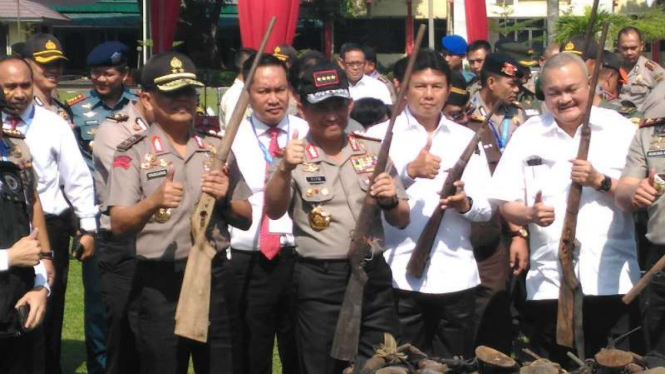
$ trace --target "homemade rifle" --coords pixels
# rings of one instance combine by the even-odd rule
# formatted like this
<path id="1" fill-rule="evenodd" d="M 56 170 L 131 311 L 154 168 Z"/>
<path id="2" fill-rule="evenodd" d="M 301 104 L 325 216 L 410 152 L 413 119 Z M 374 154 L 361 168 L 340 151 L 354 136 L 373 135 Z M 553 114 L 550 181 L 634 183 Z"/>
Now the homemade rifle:
<path id="1" fill-rule="evenodd" d="M 378 207 L 377 199 L 370 195 L 370 189 L 368 188 L 355 228 L 352 234 L 348 257 L 351 269 L 351 274 L 347 286 L 344 299 L 337 323 L 331 353 L 332 358 L 345 361 L 353 361 L 357 355 L 360 333 L 364 287 L 368 280 L 368 277 L 364 270 L 364 262 L 371 250 L 369 231 L 374 222 Z M 425 31 L 425 25 L 420 25 L 413 51 L 409 59 L 408 63 L 397 98 L 393 106 L 390 119 L 371 180 L 374 181 L 377 176 L 385 171 L 387 164 L 389 151 L 393 135 L 392 131 L 398 112 L 400 104 L 403 99 L 408 86 L 411 74 Z"/>
<path id="2" fill-rule="evenodd" d="M 417 278 L 421 278 L 428 261 L 441 223 L 445 213 L 439 204 L 438 204 L 426 224 L 418 240 L 407 265 L 407 269 L 408 273 Z M 443 188 L 440 194 L 442 199 L 455 195 L 457 188 L 453 185 L 456 181 L 460 180 L 467 164 L 476 149 L 481 139 L 482 134 L 496 110 L 503 104 L 503 101 L 498 101 L 494 106 L 488 115 L 484 119 L 482 124 L 475 133 L 444 181 Z"/>
<path id="3" fill-rule="evenodd" d="M 579 358 L 584 359 L 583 302 L 583 291 L 574 271 L 573 255 L 576 243 L 576 229 L 582 188 L 581 184 L 572 182 L 569 192 L 558 253 L 562 271 L 558 303 L 557 324 L 556 338 L 557 344 L 572 348 L 574 343 Z M 581 160 L 587 160 L 590 143 L 591 133 L 589 122 L 599 76 L 600 68 L 602 64 L 603 47 L 605 43 L 609 24 L 605 20 L 603 27 L 599 46 L 596 57 L 596 63 L 592 75 L 587 105 L 582 122 L 580 142 L 576 159 Z M 595 13 L 592 17 L 589 27 L 592 28 L 595 21 Z M 588 46 L 590 38 L 584 43 Z M 592 34 L 587 33 L 588 37 Z"/>
<path id="4" fill-rule="evenodd" d="M 190 251 L 188 258 L 175 316 L 176 323 L 175 328 L 176 335 L 205 343 L 208 338 L 211 276 L 211 262 L 217 251 L 210 245 L 206 237 L 206 230 L 210 221 L 216 201 L 214 197 L 204 192 L 200 198 L 191 219 L 192 235 L 194 239 L 194 244 Z M 274 15 L 270 21 L 248 75 L 245 79 L 245 87 L 235 107 L 220 146 L 215 151 L 211 170 L 221 170 L 226 161 L 231 150 L 232 144 L 249 102 L 248 88 L 251 84 L 257 65 L 270 36 L 276 20 Z"/>

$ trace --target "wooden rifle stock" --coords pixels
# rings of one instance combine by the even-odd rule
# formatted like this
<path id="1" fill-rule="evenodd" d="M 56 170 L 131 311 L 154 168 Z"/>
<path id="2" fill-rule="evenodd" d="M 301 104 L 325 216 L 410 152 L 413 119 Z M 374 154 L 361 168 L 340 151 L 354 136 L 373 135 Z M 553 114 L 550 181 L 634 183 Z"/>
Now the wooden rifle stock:
<path id="1" fill-rule="evenodd" d="M 665 256 L 662 256 L 636 284 L 622 297 L 622 301 L 627 305 L 631 303 L 646 287 L 650 282 L 654 274 L 665 269 Z"/>
<path id="2" fill-rule="evenodd" d="M 415 246 L 407 265 L 407 272 L 418 279 L 421 279 L 428 261 L 445 212 L 438 204 L 426 224 Z M 445 179 L 442 190 L 440 194 L 442 199 L 455 195 L 456 191 L 455 182 L 461 179 L 462 175 L 469 160 L 480 142 L 482 133 L 487 126 L 491 118 L 502 103 L 500 100 L 494 106 L 474 135 Z"/>
<path id="3" fill-rule="evenodd" d="M 368 187 L 355 228 L 352 234 L 348 257 L 351 269 L 351 273 L 347 286 L 344 299 L 337 323 L 331 353 L 332 358 L 345 361 L 353 361 L 357 355 L 360 333 L 364 287 L 368 279 L 367 275 L 364 270 L 364 262 L 371 250 L 369 231 L 374 222 L 378 207 L 377 199 L 370 195 L 370 190 Z M 393 135 L 392 130 L 397 117 L 400 104 L 403 99 L 408 86 L 411 74 L 425 31 L 425 25 L 420 25 L 413 52 L 409 59 L 406 71 L 396 100 L 393 106 L 386 134 L 379 153 L 374 171 L 371 178 L 372 181 L 386 169 L 390 147 Z"/>
<path id="4" fill-rule="evenodd" d="M 190 251 L 188 258 L 175 316 L 175 335 L 206 343 L 208 338 L 211 276 L 211 262 L 217 251 L 210 245 L 206 237 L 206 230 L 210 221 L 216 201 L 214 197 L 204 192 L 198 202 L 195 210 L 191 217 L 192 235 L 194 239 L 194 244 Z M 277 17 L 272 17 L 247 77 L 245 77 L 245 86 L 235 107 L 220 146 L 215 151 L 215 155 L 211 169 L 220 170 L 226 162 L 231 149 L 232 144 L 249 102 L 249 95 L 247 89 L 251 84 L 257 65 L 270 36 Z"/>
<path id="5" fill-rule="evenodd" d="M 578 356 L 583 359 L 585 357 L 584 344 L 583 317 L 583 291 L 580 283 L 575 274 L 573 259 L 576 242 L 576 228 L 582 189 L 582 185 L 572 182 L 570 188 L 558 253 L 562 271 L 558 303 L 557 324 L 556 334 L 557 344 L 572 348 L 574 343 Z M 591 136 L 589 124 L 599 74 L 602 63 L 603 47 L 605 43 L 609 24 L 604 22 L 600 43 L 596 57 L 596 63 L 593 71 L 587 105 L 582 122 L 581 136 L 576 159 L 581 160 L 587 160 Z M 593 27 L 596 17 L 592 17 L 589 27 Z M 585 44 L 589 43 L 588 39 Z"/>

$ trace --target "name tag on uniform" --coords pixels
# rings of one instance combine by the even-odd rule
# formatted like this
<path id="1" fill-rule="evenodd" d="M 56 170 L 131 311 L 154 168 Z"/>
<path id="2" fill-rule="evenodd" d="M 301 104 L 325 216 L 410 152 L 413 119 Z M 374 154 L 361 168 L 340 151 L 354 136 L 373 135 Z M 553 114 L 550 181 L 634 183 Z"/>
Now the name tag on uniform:
<path id="1" fill-rule="evenodd" d="M 162 170 L 155 171 L 147 173 L 147 179 L 150 180 L 158 178 L 162 178 L 166 176 L 167 175 L 167 171 L 166 169 L 162 169 Z"/>
<path id="2" fill-rule="evenodd" d="M 665 150 L 654 150 L 652 151 L 648 151 L 647 153 L 647 157 L 661 157 L 665 156 Z"/>
<path id="3" fill-rule="evenodd" d="M 322 184 L 326 182 L 326 177 L 324 176 L 313 176 L 309 177 L 310 176 L 306 177 L 306 181 L 310 184 Z"/>

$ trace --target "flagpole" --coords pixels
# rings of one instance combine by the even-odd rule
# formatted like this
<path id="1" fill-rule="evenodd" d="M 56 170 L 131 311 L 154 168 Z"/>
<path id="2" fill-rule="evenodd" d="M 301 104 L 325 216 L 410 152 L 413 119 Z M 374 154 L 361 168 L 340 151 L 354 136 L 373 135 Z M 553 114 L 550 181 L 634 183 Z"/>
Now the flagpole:
<path id="1" fill-rule="evenodd" d="M 148 47 L 147 43 L 148 35 L 148 9 L 147 0 L 142 0 L 143 12 L 142 28 L 143 40 L 143 46 L 142 50 L 143 60 L 144 67 L 148 58 Z"/>
<path id="2" fill-rule="evenodd" d="M 429 46 L 431 49 L 435 49 L 434 40 L 434 25 L 433 4 L 433 0 L 428 0 L 428 32 Z"/>

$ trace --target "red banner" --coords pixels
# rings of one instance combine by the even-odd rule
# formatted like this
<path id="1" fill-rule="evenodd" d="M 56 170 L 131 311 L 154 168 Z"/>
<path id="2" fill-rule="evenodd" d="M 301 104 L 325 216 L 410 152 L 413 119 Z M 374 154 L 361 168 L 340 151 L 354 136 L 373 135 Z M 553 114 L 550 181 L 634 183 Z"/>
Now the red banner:
<path id="1" fill-rule="evenodd" d="M 485 0 L 464 0 L 466 21 L 467 38 L 467 42 L 471 43 L 476 40 L 488 40 L 488 23 Z"/>
<path id="2" fill-rule="evenodd" d="M 267 51 L 271 51 L 277 46 L 281 44 L 286 44 L 291 45 L 293 40 L 298 19 L 300 0 L 238 0 L 238 10 L 241 35 L 243 47 L 258 49 L 271 17 L 276 16 L 277 20 L 267 46 Z"/>
<path id="3" fill-rule="evenodd" d="M 150 10 L 149 14 L 150 18 L 151 36 L 153 43 L 152 50 L 154 54 L 170 51 L 172 47 L 178 22 L 181 0 L 161 0 L 159 1 L 150 1 Z"/>

